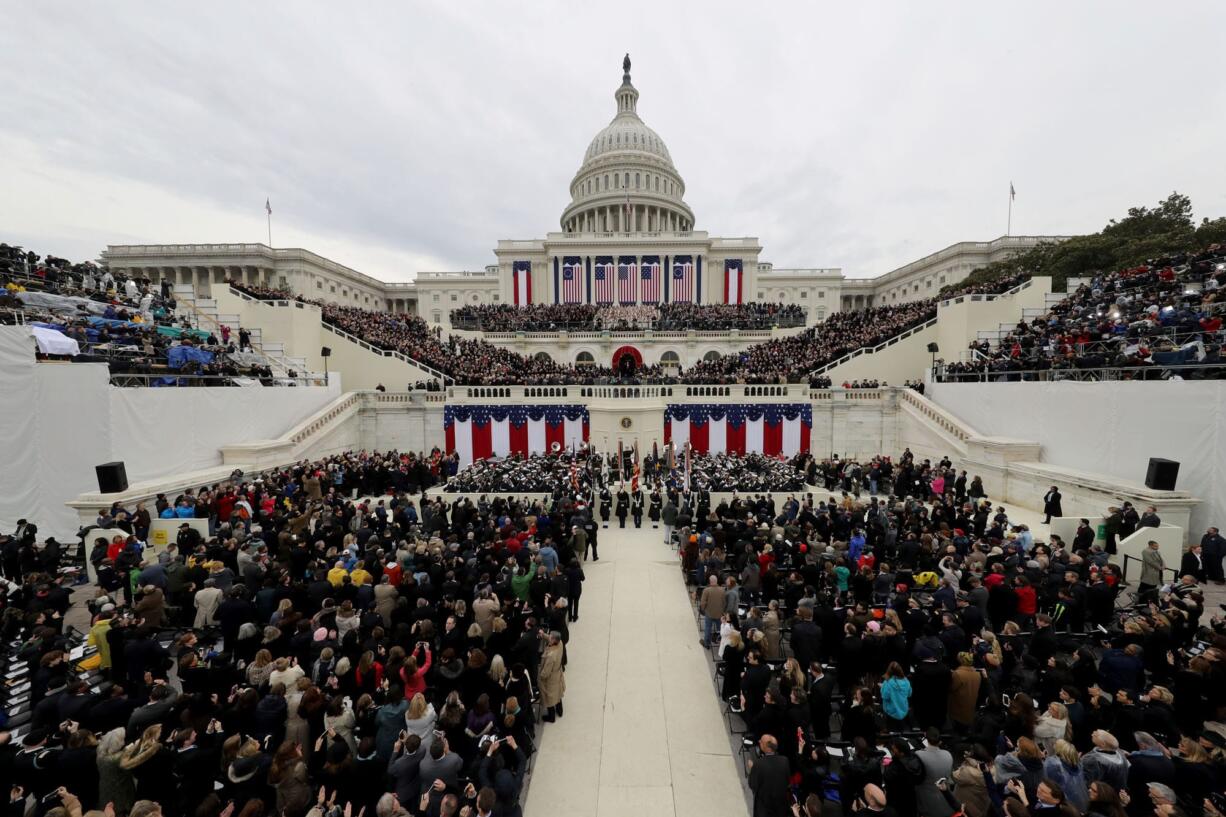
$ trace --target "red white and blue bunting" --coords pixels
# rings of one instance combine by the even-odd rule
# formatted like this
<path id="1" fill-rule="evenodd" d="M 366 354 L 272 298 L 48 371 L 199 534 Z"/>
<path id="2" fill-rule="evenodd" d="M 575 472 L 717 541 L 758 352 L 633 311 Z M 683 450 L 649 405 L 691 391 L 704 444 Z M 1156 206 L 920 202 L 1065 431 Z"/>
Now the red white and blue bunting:
<path id="1" fill-rule="evenodd" d="M 460 404 L 444 406 L 445 445 L 448 453 L 458 452 L 462 468 L 476 460 L 513 454 L 544 454 L 558 449 L 575 450 L 589 439 L 590 428 L 589 411 L 583 405 L 519 405 L 505 406 Z"/>
<path id="2" fill-rule="evenodd" d="M 809 450 L 812 427 L 812 405 L 805 403 L 791 404 L 671 404 L 666 409 L 664 419 L 664 439 L 666 444 L 672 442 L 680 451 L 688 441 L 694 453 L 760 453 L 765 455 L 790 457 Z"/>

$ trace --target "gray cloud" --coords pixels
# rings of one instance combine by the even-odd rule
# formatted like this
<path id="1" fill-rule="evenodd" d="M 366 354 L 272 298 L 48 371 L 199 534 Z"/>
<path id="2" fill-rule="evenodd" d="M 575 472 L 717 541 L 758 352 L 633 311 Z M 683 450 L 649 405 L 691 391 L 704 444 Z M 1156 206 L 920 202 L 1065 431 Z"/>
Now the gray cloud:
<path id="1" fill-rule="evenodd" d="M 1160 9 L 1142 2 L 988 6 L 968 3 L 858 6 L 622 3 L 616 9 L 582 4 L 212 4 L 203 8 L 145 4 L 13 4 L 0 37 L 0 82 L 8 91 L 0 138 L 0 176 L 9 181 L 0 205 L 4 237 L 70 257 L 92 256 L 108 241 L 263 241 L 263 199 L 272 197 L 276 244 L 299 244 L 381 277 L 404 280 L 420 269 L 473 269 L 490 262 L 496 239 L 536 237 L 554 229 L 587 142 L 611 117 L 622 52 L 631 50 L 642 116 L 667 142 L 686 183 L 699 228 L 723 235 L 757 235 L 777 266 L 842 266 L 849 275 L 876 275 L 957 240 L 992 238 L 1003 233 L 1009 180 L 1016 184 L 1015 233 L 1066 233 L 1095 229 L 1133 204 L 1154 202 L 1174 188 L 1191 195 L 1200 215 L 1226 214 L 1226 167 L 1219 161 L 1225 114 L 1216 37 L 1226 26 L 1226 7 L 1205 0 Z"/>

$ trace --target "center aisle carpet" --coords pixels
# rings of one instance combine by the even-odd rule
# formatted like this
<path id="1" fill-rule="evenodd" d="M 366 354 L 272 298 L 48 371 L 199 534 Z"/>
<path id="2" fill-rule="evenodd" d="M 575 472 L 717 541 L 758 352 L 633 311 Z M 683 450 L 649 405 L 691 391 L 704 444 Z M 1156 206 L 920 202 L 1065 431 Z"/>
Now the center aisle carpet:
<path id="1" fill-rule="evenodd" d="M 569 817 L 700 817 L 746 817 L 747 806 L 737 760 L 733 757 L 723 717 L 678 564 L 659 529 L 619 529 L 615 525 L 600 532 L 601 561 L 583 563 L 586 576 L 578 623 L 572 624 L 563 719 L 545 725 L 525 807 L 526 816 L 565 814 Z"/>

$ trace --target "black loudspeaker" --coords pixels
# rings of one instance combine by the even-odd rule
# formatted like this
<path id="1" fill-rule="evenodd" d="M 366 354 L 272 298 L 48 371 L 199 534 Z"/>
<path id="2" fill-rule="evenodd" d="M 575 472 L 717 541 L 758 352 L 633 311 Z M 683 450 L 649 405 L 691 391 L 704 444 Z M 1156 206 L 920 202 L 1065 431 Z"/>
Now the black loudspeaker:
<path id="1" fill-rule="evenodd" d="M 939 352 L 939 348 L 937 342 L 929 342 L 927 345 L 927 352 L 934 354 Z"/>
<path id="2" fill-rule="evenodd" d="M 118 461 L 97 465 L 95 469 L 100 493 L 114 493 L 126 491 L 128 487 L 128 481 L 124 462 Z"/>
<path id="3" fill-rule="evenodd" d="M 327 358 L 331 356 L 331 351 L 330 347 L 321 347 L 321 357 Z"/>
<path id="4" fill-rule="evenodd" d="M 1145 481 L 1145 485 L 1151 489 L 1169 491 L 1175 490 L 1180 463 L 1176 461 L 1159 458 L 1150 458 Z"/>

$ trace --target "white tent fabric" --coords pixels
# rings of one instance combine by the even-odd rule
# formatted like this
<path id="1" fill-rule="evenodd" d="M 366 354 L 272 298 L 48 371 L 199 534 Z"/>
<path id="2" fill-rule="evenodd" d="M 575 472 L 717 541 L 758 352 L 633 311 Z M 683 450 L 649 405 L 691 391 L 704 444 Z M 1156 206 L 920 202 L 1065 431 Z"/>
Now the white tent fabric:
<path id="1" fill-rule="evenodd" d="M 1177 486 L 1203 501 L 1192 513 L 1190 537 L 1197 541 L 1207 526 L 1226 524 L 1226 381 L 1146 381 L 1091 383 L 1061 381 L 1034 383 L 935 383 L 930 393 L 934 401 L 985 435 L 1037 441 L 1042 444 L 1042 462 L 1112 476 L 1135 483 L 1143 482 L 1150 457 L 1173 459 L 1181 463 Z"/>
<path id="2" fill-rule="evenodd" d="M 0 458 L 7 466 L 0 470 L 0 531 L 11 531 L 20 517 L 37 523 L 41 534 L 72 542 L 79 526 L 77 515 L 63 503 L 97 489 L 94 465 L 114 460 L 124 460 L 130 483 L 207 468 L 221 463 L 220 448 L 224 445 L 278 437 L 338 396 L 338 388 L 122 388 L 110 386 L 108 368 L 104 363 L 40 364 L 35 359 L 36 340 L 30 326 L 0 326 L 0 410 L 5 432 L 0 438 Z"/>

